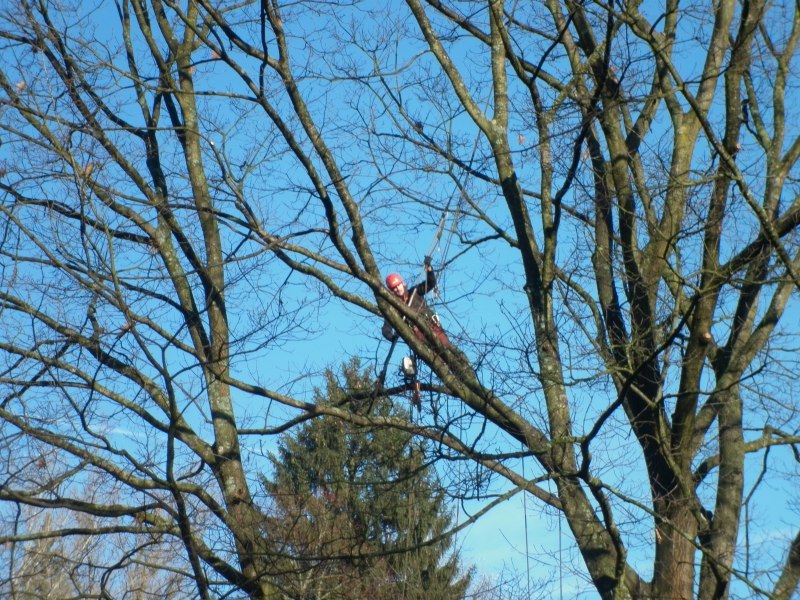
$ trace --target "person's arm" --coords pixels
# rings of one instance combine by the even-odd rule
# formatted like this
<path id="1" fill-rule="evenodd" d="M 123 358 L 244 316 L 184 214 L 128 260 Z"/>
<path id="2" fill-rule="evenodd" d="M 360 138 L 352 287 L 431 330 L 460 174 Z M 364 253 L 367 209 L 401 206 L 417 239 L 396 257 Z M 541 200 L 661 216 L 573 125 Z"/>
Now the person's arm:
<path id="1" fill-rule="evenodd" d="M 426 256 L 424 262 L 426 274 L 426 281 L 416 286 L 416 291 L 418 295 L 423 295 L 435 289 L 437 285 L 437 280 L 431 263 L 432 261 L 431 256 Z"/>
<path id="2" fill-rule="evenodd" d="M 425 265 L 426 281 L 419 283 L 408 289 L 408 293 L 410 298 L 418 297 L 422 298 L 427 293 L 434 290 L 437 285 L 437 281 L 431 262 L 431 257 L 427 256 L 426 255 L 424 265 Z"/>
<path id="3" fill-rule="evenodd" d="M 409 290 L 410 295 L 421 297 L 433 290 L 436 286 L 436 277 L 431 267 L 425 267 L 425 281 L 419 283 Z"/>

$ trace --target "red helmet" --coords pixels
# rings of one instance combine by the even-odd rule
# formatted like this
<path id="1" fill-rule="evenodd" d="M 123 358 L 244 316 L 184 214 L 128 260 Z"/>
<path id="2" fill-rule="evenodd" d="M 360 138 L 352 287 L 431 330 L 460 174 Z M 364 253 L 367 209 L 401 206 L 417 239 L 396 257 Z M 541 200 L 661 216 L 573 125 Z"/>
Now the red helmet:
<path id="1" fill-rule="evenodd" d="M 391 289 L 393 289 L 404 283 L 402 277 L 396 273 L 392 273 L 387 276 L 386 281 L 386 285 Z"/>

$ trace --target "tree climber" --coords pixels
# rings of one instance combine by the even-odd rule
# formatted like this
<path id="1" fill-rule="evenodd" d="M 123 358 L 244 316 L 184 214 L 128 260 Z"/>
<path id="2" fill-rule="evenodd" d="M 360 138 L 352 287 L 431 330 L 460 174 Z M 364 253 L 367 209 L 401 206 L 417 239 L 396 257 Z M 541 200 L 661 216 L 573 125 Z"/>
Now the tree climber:
<path id="1" fill-rule="evenodd" d="M 430 256 L 426 256 L 424 262 L 426 277 L 425 281 L 409 289 L 400 275 L 392 272 L 386 279 L 387 287 L 413 310 L 424 318 L 441 344 L 445 346 L 451 346 L 450 340 L 443 329 L 436 314 L 431 310 L 424 298 L 425 294 L 435 289 L 437 284 L 436 278 L 431 264 L 432 260 Z M 382 331 L 383 336 L 390 341 L 397 339 L 398 335 L 388 320 L 384 320 Z M 424 333 L 415 323 L 409 323 L 416 337 L 421 341 L 425 341 Z"/>

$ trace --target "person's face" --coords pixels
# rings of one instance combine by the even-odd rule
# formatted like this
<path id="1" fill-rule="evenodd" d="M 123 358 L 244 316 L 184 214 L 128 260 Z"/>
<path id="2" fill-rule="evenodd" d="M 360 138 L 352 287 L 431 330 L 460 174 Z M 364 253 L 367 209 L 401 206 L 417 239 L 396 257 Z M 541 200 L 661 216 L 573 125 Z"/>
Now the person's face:
<path id="1" fill-rule="evenodd" d="M 404 296 L 406 291 L 405 286 L 403 282 L 401 282 L 394 286 L 395 287 L 390 288 L 393 293 L 399 297 L 403 297 Z"/>

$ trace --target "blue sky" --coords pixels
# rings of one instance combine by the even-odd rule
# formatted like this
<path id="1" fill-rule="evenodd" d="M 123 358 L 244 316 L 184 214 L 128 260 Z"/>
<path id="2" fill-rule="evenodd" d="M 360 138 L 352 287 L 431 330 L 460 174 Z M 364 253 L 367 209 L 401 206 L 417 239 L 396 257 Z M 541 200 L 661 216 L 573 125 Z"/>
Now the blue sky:
<path id="1" fill-rule="evenodd" d="M 333 300 L 324 290 L 266 261 L 251 281 L 243 275 L 237 293 L 229 298 L 237 325 L 243 330 L 260 326 L 279 301 L 309 334 L 295 340 L 291 334 L 253 354 L 236 360 L 235 369 L 242 378 L 310 402 L 324 369 L 334 369 L 350 356 L 361 356 L 363 365 L 381 367 L 389 346 L 380 336 L 381 318 Z M 510 379 L 502 382 L 488 367 L 479 371 L 485 385 L 496 386 L 503 398 L 544 426 L 535 374 L 524 372 L 522 352 L 494 350 L 492 344 L 502 342 L 518 347 L 531 343 L 530 317 L 526 315 L 517 255 L 502 243 L 478 245 L 461 254 L 454 247 L 447 258 L 455 260 L 440 274 L 442 301 L 436 304 L 446 330 L 475 361 L 481 352 L 491 352 Z M 455 184 L 447 178 L 386 158 L 385 171 L 405 194 L 381 180 L 376 171 L 363 165 L 364 146 L 346 144 L 356 117 L 340 124 L 332 114 L 341 109 L 356 85 L 325 95 L 324 81 L 311 77 L 301 84 L 309 91 L 319 91 L 318 115 L 328 127 L 352 190 L 366 215 L 378 215 L 370 222 L 373 249 L 384 275 L 395 270 L 413 281 L 430 246 L 442 207 L 458 193 Z M 581 563 L 566 531 L 560 532 L 554 515 L 545 515 L 539 504 L 516 495 L 484 516 L 460 536 L 465 560 L 487 575 L 502 573 L 505 567 L 530 573 L 532 581 L 563 584 L 566 598 L 594 594 L 578 575 L 569 574 L 569 582 L 552 577 L 555 565 L 573 564 L 579 572 Z M 299 182 L 289 160 L 271 145 L 275 132 L 263 115 L 224 98 L 205 100 L 204 109 L 218 120 L 206 122 L 208 140 L 229 153 L 237 176 L 246 172 L 247 161 L 258 153 L 263 160 L 249 174 L 246 192 L 265 222 L 283 232 L 298 224 L 319 224 L 319 207 Z M 597 443 L 607 454 L 595 464 L 624 492 L 648 501 L 639 450 L 621 419 L 612 420 Z M 774 482 L 754 501 L 751 517 L 766 524 L 763 542 L 773 541 L 772 533 L 785 534 L 797 520 L 797 505 L 782 502 L 783 510 L 773 509 L 769 496 L 785 498 L 793 493 L 789 481 L 798 474 L 786 450 L 772 452 L 788 477 Z M 406 106 L 437 136 L 460 135 L 468 154 L 477 135 L 464 117 L 436 114 L 429 97 L 415 96 Z M 575 385 L 571 398 L 577 431 L 583 431 L 614 398 L 607 384 Z M 511 130 L 520 174 L 532 188 L 538 183 L 534 134 L 529 128 L 522 103 Z M 283 407 L 239 394 L 237 401 L 238 415 L 246 426 L 278 425 L 288 413 Z M 194 76 L 199 90 L 242 91 L 242 87 L 204 54 Z M 504 227 L 509 226 L 499 195 L 488 186 L 466 180 L 467 189 L 482 209 Z M 565 227 L 558 261 L 567 268 L 577 267 L 572 258 L 591 251 L 582 229 Z M 647 520 L 643 527 L 628 526 L 633 543 L 630 560 L 646 572 L 652 559 Z M 565 327 L 562 340 L 564 351 L 576 382 L 587 374 L 574 331 Z M 297 38 L 298 48 L 306 41 L 324 42 L 326 31 L 321 17 L 299 20 L 305 35 Z M 100 19 L 117 20 L 109 2 L 99 12 L 95 41 L 115 42 L 114 28 L 102 28 Z M 784 318 L 794 349 L 800 314 L 796 300 Z M 133 118 L 133 104 L 122 86 L 113 89 L 122 101 L 119 114 Z M 732 238 L 727 252 L 746 240 L 753 221 L 743 218 L 732 223 L 742 228 L 741 240 Z M 271 439 L 247 439 L 257 464 L 260 452 L 270 449 Z M 484 448 L 509 451 L 508 443 L 490 435 Z M 619 518 L 634 523 L 642 512 L 620 508 Z M 491 159 L 480 151 L 470 157 L 491 172 Z M 649 150 L 656 156 L 663 131 L 653 132 Z M 796 397 L 798 383 L 789 376 L 780 383 L 790 388 L 788 397 Z M 441 267 L 443 248 L 433 248 L 434 265 Z M 558 307 L 560 324 L 572 318 L 563 305 Z M 469 228 L 463 234 L 475 236 L 487 232 L 479 225 Z M 507 484 L 495 480 L 491 493 L 506 492 Z M 393 372 L 405 346 L 399 344 L 390 368 Z M 540 474 L 532 460 L 525 464 L 531 478 Z M 578 193 L 566 199 L 577 206 L 584 200 Z M 755 438 L 762 423 L 753 422 L 749 435 Z M 13 160 L 12 149 L 2 148 L 4 160 Z M 685 58 L 690 61 L 695 47 L 687 44 Z M 474 501 L 466 508 L 477 511 L 483 503 Z M 728 329 L 727 321 L 716 324 L 720 333 Z M 475 48 L 463 47 L 464 57 Z M 476 70 L 486 66 L 476 59 Z M 455 415 L 459 405 L 448 405 Z M 698 257 L 689 252 L 687 263 Z M 163 149 L 175 150 L 173 141 Z"/>

